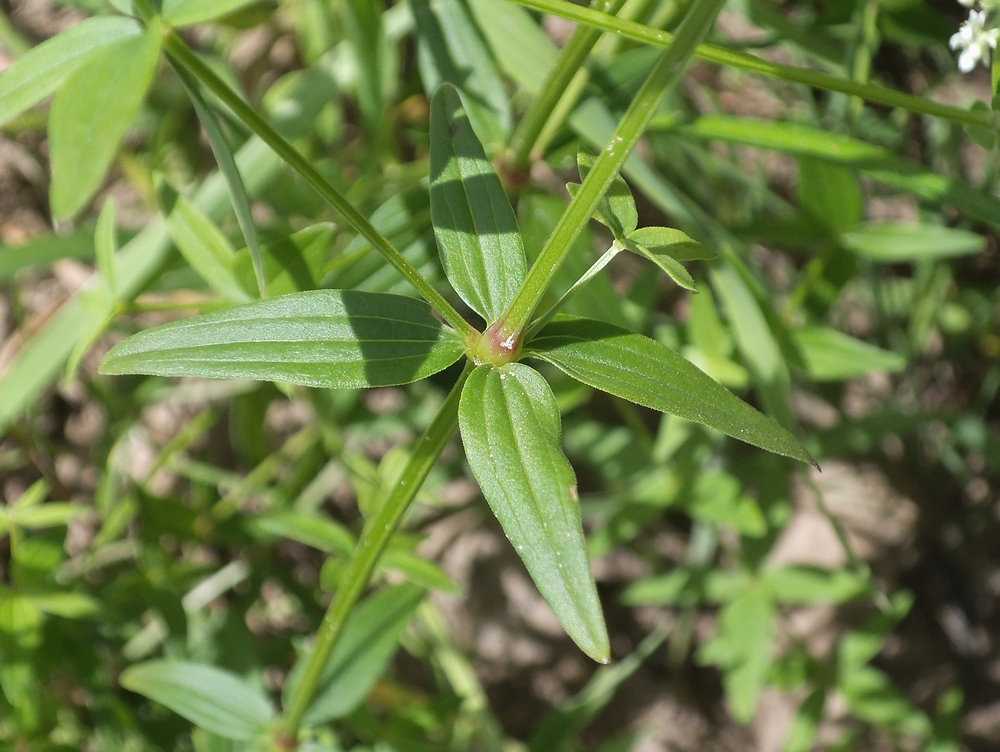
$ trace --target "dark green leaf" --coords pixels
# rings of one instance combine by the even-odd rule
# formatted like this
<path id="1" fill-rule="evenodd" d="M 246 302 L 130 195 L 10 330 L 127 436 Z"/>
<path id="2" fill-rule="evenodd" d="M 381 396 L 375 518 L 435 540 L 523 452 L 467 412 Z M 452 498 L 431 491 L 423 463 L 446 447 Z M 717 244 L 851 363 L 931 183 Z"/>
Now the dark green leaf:
<path id="1" fill-rule="evenodd" d="M 102 363 L 103 374 L 141 373 L 168 376 L 199 376 L 213 378 L 247 378 L 285 382 L 318 387 L 352 388 L 402 384 L 421 379 L 453 364 L 464 352 L 459 336 L 438 321 L 424 302 L 398 296 L 350 291 L 322 290 L 283 296 L 184 320 L 141 332 L 113 348 Z"/>
<path id="2" fill-rule="evenodd" d="M 830 230 L 837 232 L 849 229 L 862 220 L 864 215 L 864 197 L 861 192 L 855 172 L 842 166 L 808 157 L 799 157 L 799 193 L 801 205 L 811 218 Z"/>
<path id="3" fill-rule="evenodd" d="M 439 89 L 432 100 L 431 121 L 431 213 L 438 247 L 449 281 L 466 303 L 491 324 L 505 311 L 526 275 L 526 261 L 521 237 L 508 198 L 471 125 L 455 88 L 446 84 Z"/>
<path id="4" fill-rule="evenodd" d="M 263 732 L 275 714 L 272 704 L 261 692 L 233 674 L 208 665 L 178 661 L 153 661 L 131 666 L 122 673 L 119 680 L 123 687 L 162 704 L 201 728 L 223 737 L 236 740 L 251 740 Z"/>
<path id="5" fill-rule="evenodd" d="M 138 36 L 140 29 L 138 24 L 130 19 L 118 17 L 101 17 L 87 19 L 31 49 L 7 68 L 0 77 L 0 126 L 52 94 L 97 50 L 126 38 Z"/>
<path id="6" fill-rule="evenodd" d="M 97 50 L 74 72 L 56 94 L 49 115 L 49 140 L 52 170 L 50 197 L 53 216 L 58 220 L 69 219 L 82 208 L 100 186 L 122 139 L 138 111 L 156 70 L 160 46 L 160 27 L 154 22 L 141 36 L 124 39 Z"/>
<path id="7" fill-rule="evenodd" d="M 459 413 L 461 434 L 469 463 L 489 504 L 527 568 L 536 585 L 569 635 L 589 656 L 603 663 L 609 659 L 608 637 L 587 554 L 576 491 L 575 475 L 562 449 L 560 415 L 552 391 L 540 374 L 524 364 L 512 363 L 499 369 L 485 365 L 474 370 L 463 390 Z"/>
<path id="8" fill-rule="evenodd" d="M 654 340 L 602 322 L 564 317 L 548 325 L 526 345 L 526 353 L 550 362 L 581 382 L 636 403 L 713 427 L 733 437 L 767 450 L 807 462 L 814 461 L 798 440 L 782 427 L 735 396 L 678 354 Z"/>

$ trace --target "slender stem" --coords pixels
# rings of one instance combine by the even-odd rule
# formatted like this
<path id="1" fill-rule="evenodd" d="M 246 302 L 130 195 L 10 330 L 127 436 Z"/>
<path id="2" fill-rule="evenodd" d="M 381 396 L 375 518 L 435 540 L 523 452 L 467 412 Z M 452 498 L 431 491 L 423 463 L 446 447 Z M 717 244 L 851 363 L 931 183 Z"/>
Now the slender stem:
<path id="1" fill-rule="evenodd" d="M 844 93 L 873 102 L 950 120 L 958 123 L 989 128 L 993 125 L 993 116 L 989 111 L 969 110 L 953 107 L 884 87 L 860 82 L 838 76 L 773 62 L 715 45 L 701 44 L 695 52 L 695 56 L 703 60 L 817 88 Z M 674 35 L 636 22 L 628 21 L 562 0 L 513 0 L 519 4 L 616 33 L 642 43 L 663 46 L 670 45 Z"/>
<path id="2" fill-rule="evenodd" d="M 432 422 L 411 452 L 409 459 L 399 478 L 375 513 L 366 523 L 347 569 L 321 624 L 301 680 L 296 685 L 289 702 L 283 729 L 289 741 L 295 743 L 302 721 L 314 697 L 324 669 L 353 607 L 365 589 L 381 554 L 396 530 L 406 510 L 457 428 L 459 399 L 465 382 L 472 369 L 468 363 Z"/>
<path id="3" fill-rule="evenodd" d="M 507 312 L 500 318 L 497 325 L 502 338 L 520 338 L 533 313 L 569 251 L 640 138 L 668 92 L 681 77 L 695 49 L 711 28 L 726 0 L 696 0 L 678 29 L 674 42 L 661 54 L 617 128 L 608 146 L 601 152 L 576 195 L 543 247 L 522 286 Z"/>
<path id="4" fill-rule="evenodd" d="M 532 103 L 516 129 L 511 141 L 512 165 L 515 169 L 523 169 L 529 165 L 536 142 L 546 123 L 569 84 L 585 61 L 602 32 L 594 27 L 580 24 L 576 27 L 561 51 L 559 57 L 545 81 L 539 94 Z M 624 0 L 593 0 L 592 7 L 598 12 L 614 15 L 624 3 Z"/>
<path id="5" fill-rule="evenodd" d="M 624 246 L 616 239 L 605 253 L 601 255 L 583 275 L 544 313 L 535 319 L 528 328 L 526 334 L 526 340 L 543 327 L 574 297 L 576 293 L 608 265 L 619 252 L 624 250 Z"/>
<path id="6" fill-rule="evenodd" d="M 321 195 L 328 203 L 408 280 L 445 321 L 458 331 L 467 340 L 474 338 L 477 332 L 392 244 L 328 181 L 301 154 L 201 60 L 171 28 L 164 33 L 164 47 L 168 53 L 236 114 L 239 119 L 275 151 L 280 157 Z"/>

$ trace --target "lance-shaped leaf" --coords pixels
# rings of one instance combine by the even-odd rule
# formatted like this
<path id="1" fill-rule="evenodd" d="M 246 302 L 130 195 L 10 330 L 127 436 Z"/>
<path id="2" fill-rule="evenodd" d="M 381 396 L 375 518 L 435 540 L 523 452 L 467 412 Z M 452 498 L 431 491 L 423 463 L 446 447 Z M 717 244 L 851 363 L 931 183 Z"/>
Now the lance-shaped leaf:
<path id="1" fill-rule="evenodd" d="M 468 461 L 489 505 L 526 566 L 538 588 L 571 638 L 592 658 L 605 663 L 609 657 L 608 636 L 589 563 L 576 493 L 575 475 L 562 449 L 560 416 L 553 393 L 541 375 L 526 365 L 514 363 L 498 368 L 483 364 L 472 373 L 462 392 L 459 413 L 460 427 Z"/>
<path id="2" fill-rule="evenodd" d="M 154 21 L 141 36 L 124 39 L 95 51 L 69 78 L 54 97 L 49 118 L 49 138 L 52 168 L 50 195 L 53 217 L 67 220 L 86 204 L 100 185 L 131 122 L 136 115 L 154 75 L 159 54 L 161 29 Z"/>
<path id="3" fill-rule="evenodd" d="M 139 373 L 167 376 L 190 376 L 270 380 L 316 387 L 352 388 L 397 385 L 422 379 L 453 364 L 464 351 L 458 335 L 438 321 L 424 302 L 399 296 L 351 291 L 320 290 L 282 296 L 187 319 L 141 332 L 112 348 L 101 365 L 103 374 Z"/>
<path id="4" fill-rule="evenodd" d="M 131 666 L 122 673 L 119 681 L 123 687 L 164 705 L 201 728 L 228 739 L 250 741 L 263 732 L 275 714 L 273 706 L 260 690 L 247 684 L 238 676 L 209 665 L 175 661 L 152 661 Z"/>
<path id="5" fill-rule="evenodd" d="M 526 354 L 546 360 L 581 382 L 630 401 L 707 425 L 731 436 L 769 451 L 811 463 L 813 459 L 797 439 L 775 422 L 738 398 L 677 353 L 652 339 L 606 323 L 580 318 L 561 317 L 544 328 L 525 346 Z"/>
<path id="6" fill-rule="evenodd" d="M 694 282 L 689 272 L 680 262 L 691 260 L 702 260 L 714 258 L 717 254 L 705 246 L 695 241 L 680 230 L 672 228 L 654 226 L 636 229 L 630 233 L 624 243 L 627 249 L 650 260 L 658 266 L 680 286 L 697 293 Z"/>
<path id="7" fill-rule="evenodd" d="M 470 123 L 456 88 L 446 84 L 439 89 L 432 101 L 430 132 L 431 138 L 431 212 L 437 244 L 448 279 L 463 300 L 489 323 L 493 323 L 506 309 L 526 275 L 526 259 L 522 241 L 509 200 Z"/>

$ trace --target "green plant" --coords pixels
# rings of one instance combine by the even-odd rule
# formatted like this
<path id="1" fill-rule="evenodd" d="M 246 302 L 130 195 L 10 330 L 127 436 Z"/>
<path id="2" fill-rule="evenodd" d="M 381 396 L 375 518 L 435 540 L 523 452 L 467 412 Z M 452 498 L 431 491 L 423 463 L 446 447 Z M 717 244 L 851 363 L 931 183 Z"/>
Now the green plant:
<path id="1" fill-rule="evenodd" d="M 338 410 L 327 390 L 398 386 L 434 377 L 449 387 L 407 455 L 370 471 L 359 537 L 325 519 L 275 504 L 261 519 L 245 523 L 253 537 L 290 537 L 339 558 L 334 595 L 310 647 L 302 648 L 283 687 L 280 711 L 262 688 L 192 656 L 134 663 L 121 674 L 121 684 L 195 722 L 199 749 L 214 737 L 281 748 L 327 744 L 325 726 L 354 710 L 386 666 L 428 587 L 448 587 L 447 578 L 414 555 L 397 530 L 458 428 L 469 465 L 493 513 L 566 632 L 594 661 L 609 662 L 610 644 L 591 567 L 576 478 L 563 442 L 588 459 L 613 493 L 590 547 L 598 553 L 630 541 L 680 497 L 708 543 L 688 566 L 629 587 L 627 602 L 694 608 L 703 603 L 721 605 L 718 634 L 698 650 L 699 661 L 720 667 L 735 717 L 750 720 L 762 688 L 772 680 L 811 688 L 791 745 L 808 749 L 827 692 L 844 692 L 858 718 L 923 739 L 944 739 L 943 727 L 896 695 L 886 675 L 867 665 L 906 609 L 904 596 L 889 601 L 840 535 L 852 566 L 837 572 L 768 567 L 764 556 L 781 529 L 792 463 L 756 455 L 729 471 L 713 466 L 720 433 L 786 457 L 812 464 L 823 439 L 800 443 L 789 396 L 793 368 L 818 384 L 903 367 L 907 356 L 861 342 L 820 322 L 850 265 L 933 262 L 979 252 L 984 242 L 978 233 L 931 223 L 915 227 L 865 223 L 855 169 L 932 202 L 950 202 L 971 217 L 994 223 L 1000 215 L 995 197 L 905 161 L 882 147 L 805 125 L 708 116 L 684 124 L 667 102 L 693 56 L 990 130 L 992 113 L 946 106 L 846 77 L 764 62 L 748 55 L 702 44 L 723 4 L 717 0 L 692 2 L 672 36 L 634 21 L 649 3 L 598 3 L 593 10 L 555 0 L 522 3 L 667 49 L 640 58 L 641 84 L 625 62 L 612 73 L 609 98 L 628 101 L 616 125 L 604 103 L 593 104 L 604 119 L 580 126 L 586 146 L 555 144 L 575 155 L 581 180 L 564 210 L 529 192 L 519 197 L 520 223 L 491 158 L 516 188 L 535 148 L 550 146 L 587 84 L 581 69 L 599 34 L 581 26 L 557 59 L 530 16 L 490 0 L 401 4 L 417 31 L 419 67 L 430 100 L 429 159 L 368 219 L 328 165 L 310 159 L 293 142 L 323 114 L 331 84 L 322 64 L 285 86 L 291 107 L 273 106 L 273 122 L 254 110 L 214 64 L 191 50 L 178 28 L 250 12 L 249 3 L 177 1 L 157 8 L 143 1 L 117 8 L 127 15 L 89 19 L 27 53 L 1 77 L 0 123 L 55 93 L 48 120 L 53 218 L 72 220 L 98 191 L 166 56 L 205 131 L 246 248 L 237 252 L 219 222 L 227 207 L 219 181 L 183 195 L 161 175 L 151 181 L 162 216 L 119 249 L 114 201 L 106 199 L 92 237 L 99 281 L 48 329 L 56 354 L 42 336 L 7 376 L 0 423 L 7 424 L 44 384 L 26 372 L 75 375 L 85 354 L 124 314 L 143 307 L 132 300 L 156 275 L 173 244 L 216 310 L 142 331 L 115 346 L 102 361 L 101 373 L 271 381 L 287 394 L 311 386 L 317 415 Z M 779 312 L 741 250 L 756 228 L 715 219 L 632 154 L 646 133 L 664 136 L 651 147 L 667 172 L 680 172 L 688 159 L 721 182 L 741 180 L 679 143 L 710 139 L 776 148 L 799 159 L 802 211 L 794 216 L 768 194 L 790 235 L 821 246 Z M 840 602 L 863 597 L 878 605 L 882 620 L 842 645 L 835 677 L 822 665 L 796 666 L 792 655 L 774 663 L 775 624 L 781 604 Z M 392 150 L 386 124 L 389 15 L 377 2 L 338 5 L 352 47 L 359 124 L 374 156 L 361 163 L 373 172 Z M 650 290 L 661 272 L 695 296 L 684 332 L 647 337 L 642 300 L 599 317 L 602 270 L 624 249 L 653 263 Z M 351 229 L 351 238 L 329 254 L 335 230 L 325 221 L 259 237 L 249 196 L 284 164 L 319 195 Z M 609 395 L 641 450 L 631 462 L 598 449 L 593 424 L 559 402 L 575 388 L 563 378 Z M 93 603 L 39 591 L 15 597 L 9 621 L 14 655 L 37 650 L 45 613 L 86 614 Z M 205 516 L 190 520 L 178 504 L 168 530 L 243 526 L 244 498 L 262 482 L 251 474 L 211 502 Z M 370 273 L 348 284 L 374 249 L 423 300 L 372 287 Z M 350 452 L 326 423 L 282 448 L 307 469 L 311 451 Z M 68 511 L 60 504 L 35 505 L 46 492 L 38 485 L 7 514 L 12 542 L 42 508 L 61 524 Z M 716 525 L 734 526 L 747 540 L 734 570 L 712 570 Z M 517 129 L 494 57 L 514 80 L 543 84 Z M 685 228 L 640 227 L 635 198 L 621 173 Z M 592 218 L 611 230 L 611 246 L 591 265 L 574 256 Z M 101 511 L 107 538 L 138 507 L 155 506 L 145 488 Z M 411 581 L 362 598 L 379 568 L 402 570 Z M 9 702 L 30 683 L 27 659 L 0 679 Z M 426 272 L 437 265 L 418 242 L 428 218 L 447 286 Z M 632 405 L 671 415 L 654 439 Z M 767 417 L 720 385 L 754 385 Z M 917 291 L 932 309 L 941 285 L 930 270 Z M 530 211 L 549 214 L 541 242 L 527 238 Z M 936 314 L 909 323 L 914 349 Z M 697 282 L 683 262 L 707 261 L 707 283 Z M 181 445 L 218 419 L 207 409 Z M 307 202 L 316 196 L 286 178 L 286 187 Z M 678 354 L 681 335 L 702 368 Z M 263 459 L 255 471 L 268 480 L 277 472 Z M 727 311 L 727 326 L 718 318 L 715 296 Z M 530 67 L 555 61 L 543 77 Z M 493 48 L 476 42 L 477 25 Z M 759 501 L 743 491 L 758 482 Z M 193 480 L 207 468 L 186 467 Z"/>

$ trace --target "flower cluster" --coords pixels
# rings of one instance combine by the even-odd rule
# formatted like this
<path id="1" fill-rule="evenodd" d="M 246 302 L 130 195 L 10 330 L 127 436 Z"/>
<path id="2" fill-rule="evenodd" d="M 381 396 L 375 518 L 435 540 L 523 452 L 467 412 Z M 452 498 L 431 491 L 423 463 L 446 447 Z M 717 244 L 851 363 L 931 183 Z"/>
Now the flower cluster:
<path id="1" fill-rule="evenodd" d="M 971 71 L 981 62 L 988 67 L 992 58 L 992 54 L 1000 37 L 1000 28 L 987 26 L 990 9 L 980 10 L 971 10 L 976 5 L 976 0 L 958 0 L 963 5 L 971 9 L 969 18 L 950 39 L 949 44 L 952 50 L 960 51 L 958 62 L 959 69 L 965 74 Z"/>

